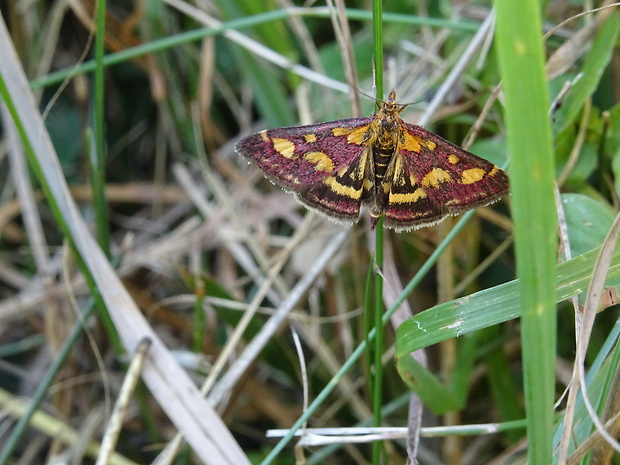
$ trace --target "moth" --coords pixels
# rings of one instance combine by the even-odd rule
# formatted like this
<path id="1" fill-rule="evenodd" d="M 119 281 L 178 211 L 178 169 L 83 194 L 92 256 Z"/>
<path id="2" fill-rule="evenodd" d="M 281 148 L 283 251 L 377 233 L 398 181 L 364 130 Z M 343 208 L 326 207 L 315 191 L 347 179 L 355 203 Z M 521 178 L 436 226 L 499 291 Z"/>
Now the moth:
<path id="1" fill-rule="evenodd" d="M 385 101 L 377 104 L 378 112 L 369 117 L 352 118 L 310 125 L 264 130 L 244 138 L 236 146 L 237 151 L 260 168 L 269 179 L 287 191 L 293 192 L 298 200 L 309 209 L 342 223 L 355 223 L 359 218 L 362 206 L 366 206 L 371 216 L 371 228 L 375 227 L 379 218 L 384 215 L 384 226 L 399 231 L 406 231 L 436 224 L 450 215 L 456 215 L 474 208 L 495 202 L 508 192 L 509 182 L 506 173 L 494 164 L 463 149 L 419 126 L 404 122 L 399 116 L 407 106 L 396 103 L 396 93 L 393 89 Z"/>

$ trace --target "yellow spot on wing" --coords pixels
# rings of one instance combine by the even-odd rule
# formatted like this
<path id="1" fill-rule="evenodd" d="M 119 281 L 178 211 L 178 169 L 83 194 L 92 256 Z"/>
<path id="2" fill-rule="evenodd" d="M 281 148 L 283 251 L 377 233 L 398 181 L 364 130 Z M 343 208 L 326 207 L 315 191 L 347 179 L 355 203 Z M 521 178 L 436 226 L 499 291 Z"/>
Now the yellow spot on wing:
<path id="1" fill-rule="evenodd" d="M 326 171 L 331 172 L 334 168 L 334 163 L 325 153 L 321 152 L 309 152 L 304 155 L 304 159 L 311 163 L 315 165 L 314 169 L 317 171 Z"/>
<path id="2" fill-rule="evenodd" d="M 365 176 L 365 170 L 367 166 L 368 160 L 369 151 L 365 150 L 362 155 L 355 170 L 351 170 L 349 173 L 350 178 L 355 181 L 362 180 L 366 181 Z M 339 170 L 339 175 L 343 177 L 348 168 L 347 165 Z"/>
<path id="3" fill-rule="evenodd" d="M 427 139 L 427 140 L 424 141 L 426 146 L 429 150 L 434 150 L 436 147 L 436 143 L 435 143 L 432 141 Z"/>
<path id="4" fill-rule="evenodd" d="M 354 129 L 350 132 L 347 138 L 347 142 L 352 144 L 361 145 L 366 144 L 369 142 L 366 137 L 368 130 L 368 126 L 363 126 Z"/>
<path id="5" fill-rule="evenodd" d="M 402 156 L 397 156 L 394 161 L 393 177 L 393 181 L 395 185 L 400 186 L 404 186 L 407 182 L 402 164 Z"/>
<path id="6" fill-rule="evenodd" d="M 393 178 L 393 181 L 395 185 L 400 186 L 404 186 L 407 182 L 402 172 L 396 172 Z"/>
<path id="7" fill-rule="evenodd" d="M 454 154 L 450 154 L 448 157 L 448 159 L 449 163 L 453 164 L 457 164 L 460 160 L 458 156 Z"/>
<path id="8" fill-rule="evenodd" d="M 332 129 L 332 134 L 335 136 L 341 136 L 350 134 L 353 130 L 352 128 L 342 127 L 337 127 Z"/>
<path id="9" fill-rule="evenodd" d="M 414 152 L 418 154 L 421 150 L 422 139 L 421 139 L 406 132 L 404 134 L 404 138 L 403 142 L 402 149 Z"/>
<path id="10" fill-rule="evenodd" d="M 452 180 L 451 176 L 449 172 L 440 168 L 435 168 L 432 170 L 423 177 L 421 184 L 426 187 L 432 187 L 437 188 L 441 182 L 448 182 Z"/>
<path id="11" fill-rule="evenodd" d="M 264 141 L 268 141 L 269 139 L 267 135 L 267 130 L 263 130 L 259 132 L 259 136 L 260 135 L 262 140 Z"/>
<path id="12" fill-rule="evenodd" d="M 343 196 L 356 200 L 361 199 L 362 189 L 356 189 L 352 187 L 344 185 L 337 181 L 336 177 L 330 176 L 323 180 L 327 186 L 329 186 L 332 191 Z"/>
<path id="13" fill-rule="evenodd" d="M 312 143 L 316 142 L 317 138 L 315 134 L 308 134 L 304 135 L 304 138 L 307 143 Z"/>
<path id="14" fill-rule="evenodd" d="M 369 130 L 369 125 L 353 128 L 341 127 L 333 128 L 331 133 L 335 136 L 347 136 L 347 142 L 352 144 L 361 145 L 369 144 L 371 143 L 366 136 L 366 135 Z"/>
<path id="15" fill-rule="evenodd" d="M 428 197 L 426 193 L 422 188 L 417 188 L 414 192 L 410 193 L 390 193 L 389 198 L 389 203 L 414 203 L 421 199 Z"/>
<path id="16" fill-rule="evenodd" d="M 275 150 L 283 156 L 290 159 L 294 157 L 295 145 L 294 143 L 287 139 L 277 138 L 273 138 L 272 140 Z"/>
<path id="17" fill-rule="evenodd" d="M 488 173 L 488 176 L 493 176 L 499 172 L 501 171 L 499 167 L 498 166 L 494 166 L 492 170 Z"/>
<path id="18" fill-rule="evenodd" d="M 355 180 L 355 181 L 360 180 L 363 178 L 364 171 L 364 167 L 362 164 L 358 164 L 360 165 L 354 170 L 350 170 L 349 175 L 350 179 Z"/>
<path id="19" fill-rule="evenodd" d="M 461 181 L 462 184 L 472 184 L 481 180 L 484 176 L 486 172 L 480 168 L 471 168 L 473 169 L 464 170 L 462 174 Z"/>

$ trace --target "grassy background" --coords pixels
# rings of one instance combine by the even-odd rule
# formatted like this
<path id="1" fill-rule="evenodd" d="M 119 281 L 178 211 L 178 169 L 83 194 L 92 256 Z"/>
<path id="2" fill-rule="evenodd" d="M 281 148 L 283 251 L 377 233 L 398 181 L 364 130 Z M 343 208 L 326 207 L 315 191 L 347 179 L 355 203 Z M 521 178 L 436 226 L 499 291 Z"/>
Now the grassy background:
<path id="1" fill-rule="evenodd" d="M 4 54 L 1 93 L 19 133 L 12 132 L 3 114 L 0 166 L 0 403 L 10 413 L 0 438 L 0 462 L 44 463 L 60 453 L 79 463 L 94 463 L 105 425 L 138 342 L 145 335 L 154 340 L 143 379 L 130 401 L 113 463 L 151 463 L 180 429 L 190 443 L 173 456 L 178 463 L 287 463 L 295 461 L 293 447 L 264 437 L 265 429 L 291 427 L 303 413 L 304 385 L 311 401 L 308 427 L 364 427 L 371 416 L 361 311 L 373 249 L 366 216 L 351 230 L 312 216 L 233 153 L 235 140 L 259 129 L 371 114 L 375 102 L 356 93 L 372 94 L 372 27 L 366 3 L 347 2 L 349 34 L 324 6 L 287 11 L 280 2 L 218 1 L 203 9 L 175 1 L 107 4 L 106 28 L 98 43 L 91 31 L 94 5 L 6 3 L 1 10 L 10 35 L 0 46 L 4 53 L 13 45 L 33 89 L 21 88 Z M 584 292 L 604 260 L 595 261 L 617 215 L 620 172 L 620 126 L 615 46 L 618 34 L 618 15 L 605 10 L 575 19 L 552 31 L 544 43 L 550 101 L 537 103 L 550 112 L 554 173 L 545 165 L 543 177 L 555 176 L 562 196 L 560 252 L 529 223 L 526 209 L 512 221 L 509 199 L 458 220 L 411 233 L 386 233 L 384 300 L 387 309 L 384 366 L 384 425 L 413 426 L 407 407 L 412 386 L 425 401 L 424 426 L 441 425 L 447 429 L 420 440 L 419 463 L 517 463 L 526 456 L 525 427 L 537 419 L 526 415 L 525 400 L 543 390 L 557 401 L 573 376 L 575 352 L 584 348 L 589 397 L 604 420 L 619 409 L 606 401 L 616 389 L 618 315 L 616 288 L 620 274 L 618 253 L 612 258 L 601 306 Z M 533 118 L 527 107 L 515 112 L 510 102 L 532 89 L 522 79 L 510 90 L 508 65 L 519 61 L 490 40 L 481 42 L 437 111 L 424 112 L 462 61 L 491 4 L 467 2 L 384 2 L 385 89 L 396 88 L 400 102 L 413 102 L 404 116 L 502 166 L 509 161 L 524 206 L 554 202 L 548 188 L 540 199 L 526 163 L 518 166 L 510 128 Z M 531 444 L 546 443 L 531 456 L 543 457 L 562 443 L 562 425 L 570 425 L 569 436 L 593 455 L 573 455 L 574 463 L 590 463 L 610 450 L 586 441 L 593 429 L 580 396 L 530 431 Z M 536 280 L 557 302 L 557 341 L 521 331 L 522 299 L 543 254 L 550 286 Z M 312 447 L 304 451 L 309 463 L 371 463 L 369 445 Z M 559 1 L 541 9 L 544 31 L 585 10 L 579 2 Z M 553 367 L 540 388 L 522 347 L 544 350 Z M 574 305 L 598 314 L 586 341 L 575 347 Z M 516 268 L 512 244 L 515 230 L 518 241 L 543 248 Z M 114 272 L 83 235 L 81 216 L 117 267 Z M 43 128 L 22 97 L 31 92 L 36 99 L 53 147 L 41 144 Z M 407 452 L 403 438 L 385 443 L 391 463 L 404 463 Z M 203 385 L 223 422 L 217 423 L 208 404 L 183 389 Z M 484 434 L 473 426 L 456 434 L 459 426 L 500 423 L 500 433 Z M 26 428 L 25 405 L 40 397 L 26 436 L 17 433 Z M 428 371 L 411 361 L 409 352 L 426 348 Z M 304 369 L 290 333 L 290 325 L 300 336 Z M 545 147 L 544 136 L 528 133 L 530 147 Z M 72 208 L 62 188 L 65 180 L 79 209 Z M 214 460 L 213 448 L 235 450 Z M 503 77 L 507 95 L 494 92 Z M 97 42 L 107 53 L 95 61 Z M 25 155 L 18 152 L 18 133 L 25 144 Z M 97 317 L 79 318 L 94 307 Z M 577 449 L 569 440 L 566 455 Z M 62 438 L 57 428 L 73 433 Z"/>

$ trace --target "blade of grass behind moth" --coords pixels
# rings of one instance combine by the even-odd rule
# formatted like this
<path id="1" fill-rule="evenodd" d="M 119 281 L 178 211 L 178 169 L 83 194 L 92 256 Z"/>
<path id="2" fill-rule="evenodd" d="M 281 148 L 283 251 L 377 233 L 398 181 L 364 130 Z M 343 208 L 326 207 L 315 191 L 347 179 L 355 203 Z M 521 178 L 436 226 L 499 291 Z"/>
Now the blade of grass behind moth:
<path id="1" fill-rule="evenodd" d="M 96 220 L 96 232 L 100 246 L 107 246 L 107 249 L 101 249 L 109 260 L 109 226 L 107 223 L 107 207 L 105 199 L 105 191 L 104 170 L 103 166 L 100 162 L 96 153 L 97 149 L 93 141 L 92 133 L 88 128 L 86 131 L 86 138 L 88 146 L 88 162 L 89 176 L 91 184 L 91 189 Z M 98 308 L 98 314 L 101 321 L 114 346 L 117 353 L 122 353 L 124 350 L 116 329 L 108 311 L 102 308 Z"/>
<path id="2" fill-rule="evenodd" d="M 374 326 L 376 330 L 376 337 L 374 343 L 374 372 L 371 377 L 371 381 L 373 401 L 373 410 L 374 426 L 381 426 L 382 421 L 383 377 L 383 371 L 382 358 L 384 349 L 382 317 L 384 312 L 383 297 L 383 279 L 382 272 L 384 248 L 384 236 L 383 215 L 376 224 L 375 235 L 375 263 L 369 265 L 375 267 L 374 298 L 372 309 L 374 309 Z M 382 0 L 373 0 L 373 29 L 374 61 L 375 69 L 374 82 L 376 89 L 376 98 L 383 100 L 383 37 Z M 375 441 L 373 445 L 373 465 L 380 465 L 383 453 L 383 441 Z M 370 307 L 365 311 L 371 311 Z"/>

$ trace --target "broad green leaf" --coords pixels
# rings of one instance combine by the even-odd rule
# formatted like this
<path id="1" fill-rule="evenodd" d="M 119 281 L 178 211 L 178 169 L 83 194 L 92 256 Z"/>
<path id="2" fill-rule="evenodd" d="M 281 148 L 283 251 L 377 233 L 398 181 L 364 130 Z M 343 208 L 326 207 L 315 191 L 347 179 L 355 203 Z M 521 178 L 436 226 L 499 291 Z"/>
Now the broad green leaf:
<path id="1" fill-rule="evenodd" d="M 567 225 L 572 257 L 580 255 L 593 249 L 601 245 L 613 223 L 615 216 L 610 208 L 591 198 L 580 194 L 562 194 L 562 201 Z"/>
<path id="2" fill-rule="evenodd" d="M 396 331 L 396 357 L 397 361 L 414 351 L 427 346 L 480 329 L 517 318 L 521 316 L 519 289 L 520 284 L 517 279 L 504 284 L 472 294 L 462 298 L 438 305 L 418 314 L 404 322 Z M 556 266 L 556 302 L 562 301 L 587 290 L 593 266 L 600 249 L 598 248 Z M 620 248 L 617 247 L 607 277 L 608 281 L 620 279 Z"/>

